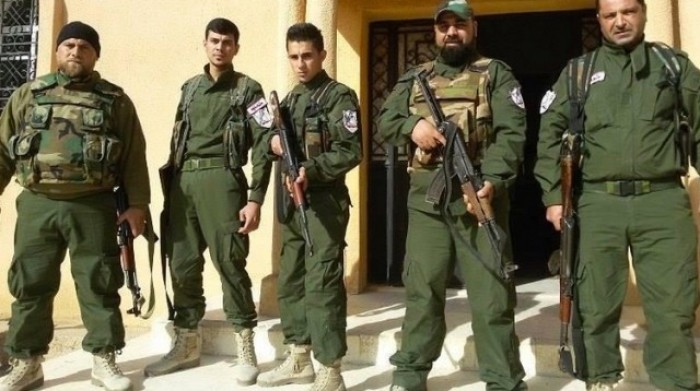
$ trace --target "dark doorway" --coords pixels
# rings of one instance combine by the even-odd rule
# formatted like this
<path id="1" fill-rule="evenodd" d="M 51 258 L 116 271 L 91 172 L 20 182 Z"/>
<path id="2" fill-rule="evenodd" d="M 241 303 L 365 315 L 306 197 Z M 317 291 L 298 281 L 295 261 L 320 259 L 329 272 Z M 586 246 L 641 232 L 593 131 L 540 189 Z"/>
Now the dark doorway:
<path id="1" fill-rule="evenodd" d="M 511 232 L 515 261 L 520 267 L 515 276 L 528 279 L 547 276 L 547 258 L 558 245 L 558 236 L 544 218 L 544 208 L 540 200 L 541 192 L 533 176 L 539 121 L 539 107 L 541 98 L 554 82 L 568 60 L 598 46 L 601 38 L 593 9 L 583 11 L 515 14 L 478 17 L 478 45 L 480 52 L 486 56 L 502 60 L 511 66 L 516 77 L 520 81 L 527 110 L 527 138 L 524 163 L 519 177 L 511 191 Z M 372 126 L 372 149 L 369 190 L 369 282 L 399 284 L 404 254 L 407 219 L 406 212 L 406 193 L 408 184 L 406 151 L 401 148 L 392 148 L 381 143 L 374 120 Z M 378 22 L 370 24 L 370 97 L 372 118 L 376 118 L 384 101 L 399 77 L 411 66 L 432 60 L 437 52 L 433 43 L 432 20 Z"/>

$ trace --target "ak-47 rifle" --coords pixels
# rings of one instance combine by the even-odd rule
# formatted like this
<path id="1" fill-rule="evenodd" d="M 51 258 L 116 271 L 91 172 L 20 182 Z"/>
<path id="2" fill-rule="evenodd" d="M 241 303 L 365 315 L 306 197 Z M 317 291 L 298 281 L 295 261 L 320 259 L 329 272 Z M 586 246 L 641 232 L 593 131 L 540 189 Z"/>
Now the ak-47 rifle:
<path id="1" fill-rule="evenodd" d="M 569 330 L 572 314 L 572 305 L 574 294 L 574 284 L 573 275 L 577 254 L 576 248 L 577 228 L 577 223 L 574 211 L 574 181 L 579 169 L 579 164 L 581 156 L 581 135 L 571 132 L 567 132 L 563 135 L 560 162 L 561 176 L 562 210 L 560 240 L 560 261 L 559 266 L 560 288 L 560 329 L 559 366 L 560 370 L 571 375 L 575 374 L 571 351 L 569 344 Z"/>
<path id="2" fill-rule="evenodd" d="M 129 224 L 126 220 L 119 224 L 117 234 L 117 239 L 121 254 L 120 257 L 120 263 L 125 276 L 126 287 L 130 290 L 132 297 L 132 308 L 127 310 L 127 314 L 132 314 L 137 317 L 141 315 L 141 311 L 142 307 L 145 302 L 145 298 L 141 294 L 141 289 L 138 283 L 134 256 L 133 243 L 134 238 Z M 122 185 L 120 185 L 114 189 L 118 217 L 121 216 L 129 207 L 128 195 Z"/>
<path id="3" fill-rule="evenodd" d="M 278 97 L 276 91 L 272 91 L 268 102 L 273 119 L 274 127 L 278 130 L 283 152 L 283 161 L 287 175 L 291 181 L 292 188 L 291 195 L 295 206 L 299 213 L 303 236 L 310 255 L 313 255 L 313 245 L 308 226 L 308 221 L 306 213 L 308 206 L 302 185 L 295 181 L 299 176 L 300 165 L 298 159 L 298 152 L 296 146 L 295 137 L 290 123 L 288 109 L 280 106 Z"/>
<path id="4" fill-rule="evenodd" d="M 450 188 L 452 177 L 456 175 L 463 193 L 474 208 L 474 212 L 479 223 L 486 231 L 494 255 L 495 265 L 486 262 L 479 258 L 488 268 L 505 281 L 510 280 L 511 272 L 515 269 L 515 265 L 502 265 L 503 250 L 506 240 L 506 234 L 498 225 L 495 220 L 492 208 L 488 200 L 477 197 L 477 192 L 485 186 L 480 174 L 474 167 L 467 153 L 465 141 L 461 131 L 454 122 L 447 120 L 434 94 L 427 83 L 428 70 L 422 70 L 414 76 L 429 108 L 433 119 L 439 132 L 444 135 L 447 141 L 442 150 L 444 175 L 437 173 L 436 180 L 446 182 L 437 186 L 430 185 L 432 189 L 437 189 L 438 196 L 429 194 L 429 197 L 437 200 L 443 192 L 449 197 L 450 192 L 445 190 Z"/>

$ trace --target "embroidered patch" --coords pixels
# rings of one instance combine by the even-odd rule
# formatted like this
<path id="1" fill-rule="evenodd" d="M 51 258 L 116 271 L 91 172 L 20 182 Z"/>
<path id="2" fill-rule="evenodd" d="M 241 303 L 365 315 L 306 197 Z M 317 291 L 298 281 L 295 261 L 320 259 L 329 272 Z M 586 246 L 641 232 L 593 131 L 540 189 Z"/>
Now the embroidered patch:
<path id="1" fill-rule="evenodd" d="M 357 112 L 354 110 L 343 110 L 343 125 L 349 132 L 354 133 L 358 130 L 359 126 L 358 125 Z"/>
<path id="2" fill-rule="evenodd" d="M 521 93 L 521 89 L 518 85 L 518 87 L 514 87 L 510 92 L 510 97 L 514 104 L 522 109 L 526 109 L 525 108 L 524 100 Z"/>
<path id="3" fill-rule="evenodd" d="M 550 90 L 546 92 L 546 93 L 543 97 L 540 104 L 540 111 L 539 109 L 540 114 L 544 114 L 549 108 L 556 98 L 556 94 L 554 91 Z"/>
<path id="4" fill-rule="evenodd" d="M 598 82 L 605 80 L 606 75 L 604 71 L 600 71 L 595 73 L 591 76 L 590 85 L 592 85 Z"/>
<path id="5" fill-rule="evenodd" d="M 269 128 L 272 124 L 272 118 L 267 107 L 267 103 L 264 98 L 260 98 L 259 100 L 247 107 L 247 111 L 258 124 L 262 127 Z"/>

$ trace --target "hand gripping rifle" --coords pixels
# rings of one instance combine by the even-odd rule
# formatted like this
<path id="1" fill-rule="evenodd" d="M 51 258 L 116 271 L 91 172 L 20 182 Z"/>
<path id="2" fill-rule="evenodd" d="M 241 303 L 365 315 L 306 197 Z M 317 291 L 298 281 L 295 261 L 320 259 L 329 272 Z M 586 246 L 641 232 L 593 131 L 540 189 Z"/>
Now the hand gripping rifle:
<path id="1" fill-rule="evenodd" d="M 291 195 L 295 206 L 299 213 L 302 231 L 303 236 L 310 255 L 313 255 L 313 245 L 308 225 L 308 221 L 306 213 L 308 206 L 302 185 L 295 182 L 299 175 L 300 165 L 298 159 L 298 155 L 296 147 L 295 136 L 290 125 L 289 114 L 288 109 L 280 106 L 276 91 L 272 91 L 268 102 L 273 119 L 274 127 L 278 130 L 283 152 L 282 158 L 287 174 L 291 181 L 292 189 Z"/>
<path id="2" fill-rule="evenodd" d="M 475 214 L 480 226 L 485 229 L 494 255 L 495 265 L 485 262 L 481 257 L 477 257 L 485 266 L 505 281 L 509 280 L 512 272 L 516 267 L 512 265 L 503 265 L 501 261 L 506 240 L 506 234 L 496 223 L 492 208 L 488 200 L 477 197 L 477 192 L 484 187 L 484 183 L 479 172 L 475 169 L 467 153 L 465 141 L 462 132 L 454 122 L 447 120 L 444 114 L 427 82 L 428 70 L 422 70 L 414 76 L 429 108 L 438 131 L 446 137 L 446 145 L 442 148 L 444 175 L 438 174 L 435 181 L 446 181 L 442 184 L 431 184 L 431 193 L 437 188 L 437 196 L 429 194 L 428 197 L 437 201 L 444 192 L 448 198 L 451 193 L 450 188 L 451 179 L 455 174 L 460 184 L 462 193 L 468 198 L 469 202 L 474 208 Z"/>
<path id="3" fill-rule="evenodd" d="M 132 297 L 132 308 L 127 310 L 127 314 L 132 314 L 137 317 L 141 315 L 141 310 L 145 300 L 141 293 L 141 289 L 138 283 L 134 255 L 133 242 L 134 238 L 129 224 L 126 220 L 119 224 L 117 234 L 117 241 L 121 252 L 120 259 L 120 263 L 125 276 L 126 287 L 130 290 Z M 124 188 L 120 185 L 114 190 L 118 217 L 120 216 L 129 208 L 129 204 L 127 194 Z"/>

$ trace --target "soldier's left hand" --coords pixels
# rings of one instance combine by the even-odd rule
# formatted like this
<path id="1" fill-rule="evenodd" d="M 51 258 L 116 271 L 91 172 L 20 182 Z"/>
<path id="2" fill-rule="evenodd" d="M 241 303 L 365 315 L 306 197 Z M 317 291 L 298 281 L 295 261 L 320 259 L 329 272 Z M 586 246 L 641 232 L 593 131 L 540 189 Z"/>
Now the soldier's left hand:
<path id="1" fill-rule="evenodd" d="M 492 200 L 494 191 L 494 187 L 492 183 L 486 180 L 483 187 L 476 193 L 478 198 L 490 204 Z M 469 200 L 467 196 L 463 194 L 464 201 L 467 206 L 467 211 L 472 214 L 475 214 L 475 208 Z"/>
<path id="2" fill-rule="evenodd" d="M 127 221 L 131 229 L 133 237 L 135 238 L 141 235 L 145 231 L 146 217 L 146 213 L 142 208 L 131 206 L 117 218 L 117 225 L 121 224 L 122 222 Z"/>
<path id="3" fill-rule="evenodd" d="M 246 206 L 242 208 L 239 212 L 239 219 L 242 223 L 242 225 L 237 232 L 243 234 L 247 234 L 257 229 L 259 225 L 260 217 L 260 204 L 252 201 L 249 201 Z"/>

